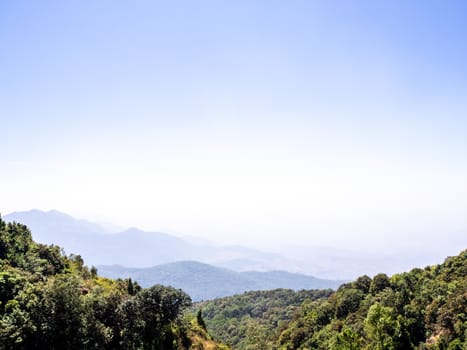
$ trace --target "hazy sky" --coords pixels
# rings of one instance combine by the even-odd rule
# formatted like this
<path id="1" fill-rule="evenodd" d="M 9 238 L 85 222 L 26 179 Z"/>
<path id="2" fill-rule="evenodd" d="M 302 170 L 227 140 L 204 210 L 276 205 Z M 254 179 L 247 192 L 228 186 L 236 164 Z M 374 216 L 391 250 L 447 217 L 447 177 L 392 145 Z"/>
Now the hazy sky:
<path id="1" fill-rule="evenodd" d="M 460 251 L 467 242 L 467 10 L 466 1 L 154 1 L 4 1 L 0 3 L 0 151 L 0 212 L 33 209 L 57 209 L 79 217 L 108 221 L 116 224 L 200 236 L 218 241 L 270 247 L 292 242 L 302 245 L 320 244 L 344 247 L 437 244 L 456 241 Z"/>

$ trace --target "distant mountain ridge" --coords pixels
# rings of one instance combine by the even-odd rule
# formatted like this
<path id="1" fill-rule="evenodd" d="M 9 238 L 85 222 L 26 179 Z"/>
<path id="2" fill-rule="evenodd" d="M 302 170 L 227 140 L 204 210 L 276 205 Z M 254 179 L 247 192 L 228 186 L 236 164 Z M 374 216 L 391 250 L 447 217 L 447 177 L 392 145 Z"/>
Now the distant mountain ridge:
<path id="1" fill-rule="evenodd" d="M 131 278 L 145 287 L 157 284 L 169 285 L 186 291 L 194 301 L 207 300 L 233 295 L 255 290 L 267 290 L 281 288 L 285 288 L 297 290 L 308 289 L 335 289 L 344 281 L 337 281 L 321 279 L 309 276 L 281 271 L 260 272 L 256 271 L 238 272 L 194 261 L 181 261 L 178 262 L 160 265 L 148 268 L 128 268 L 121 266 L 98 266 L 98 271 L 100 275 L 111 278 Z"/>
<path id="2" fill-rule="evenodd" d="M 74 253 L 80 254 L 89 265 L 112 265 L 116 264 L 128 267 L 149 267 L 179 261 L 194 260 L 239 272 L 250 271 L 267 271 L 280 270 L 314 276 L 332 280 L 349 280 L 365 274 L 370 276 L 382 271 L 393 273 L 419 266 L 427 266 L 437 255 L 444 254 L 446 249 L 434 252 L 423 250 L 412 250 L 408 245 L 406 250 L 402 244 L 400 250 L 395 252 L 355 250 L 332 247 L 314 246 L 310 243 L 288 240 L 285 236 L 283 244 L 277 252 L 267 252 L 242 246 L 217 246 L 196 237 L 182 237 L 160 232 L 147 232 L 137 228 L 121 229 L 85 220 L 80 220 L 55 210 L 49 211 L 32 210 L 4 215 L 4 220 L 24 223 L 30 227 L 35 240 L 41 243 L 54 244 L 62 246 L 67 254 Z M 458 246 L 464 246 L 460 240 Z M 397 260 L 392 259 L 397 254 Z"/>
<path id="3" fill-rule="evenodd" d="M 64 249 L 67 254 L 80 254 L 89 265 L 120 265 L 128 267 L 149 267 L 178 261 L 193 260 L 240 272 L 249 271 L 266 271 L 279 270 L 316 276 L 321 278 L 345 280 L 354 275 L 370 274 L 374 271 L 388 270 L 396 265 L 401 258 L 392 261 L 386 257 L 358 252 L 341 252 L 332 248 L 300 246 L 291 250 L 284 246 L 280 254 L 267 252 L 241 246 L 215 246 L 195 237 L 184 238 L 160 232 L 148 232 L 135 228 L 120 230 L 86 220 L 77 219 L 67 214 L 54 210 L 45 212 L 40 210 L 16 212 L 4 216 L 4 220 L 24 223 L 31 229 L 33 237 L 37 242 L 58 245 Z"/>
<path id="4" fill-rule="evenodd" d="M 253 249 L 239 246 L 228 246 L 220 247 L 205 245 L 199 245 L 176 236 L 159 232 L 146 232 L 136 228 L 129 228 L 120 232 L 111 234 L 101 225 L 85 220 L 79 220 L 55 210 L 47 212 L 33 210 L 26 212 L 17 212 L 5 216 L 4 220 L 24 223 L 31 229 L 34 239 L 41 243 L 58 245 L 66 250 L 67 254 L 78 252 L 88 264 L 98 266 L 100 274 L 108 277 L 121 278 L 131 277 L 143 286 L 158 284 L 170 285 L 187 291 L 194 300 L 206 300 L 224 296 L 228 296 L 252 290 L 264 290 L 277 288 L 300 289 L 325 288 L 337 288 L 341 282 L 316 278 L 311 276 L 277 270 L 300 270 L 278 254 L 261 252 Z"/>
<path id="5" fill-rule="evenodd" d="M 101 225 L 85 220 L 76 219 L 69 215 L 53 210 L 46 212 L 38 210 L 15 212 L 4 216 L 5 221 L 15 221 L 23 223 L 30 227 L 35 240 L 41 243 L 60 245 L 69 254 L 78 252 L 90 265 L 112 265 L 117 264 L 129 267 L 147 267 L 184 260 L 195 260 L 237 270 L 285 270 L 293 272 L 304 272 L 301 268 L 293 262 L 278 254 L 268 253 L 249 248 L 237 246 L 216 246 L 194 243 L 192 237 L 188 240 L 169 234 L 158 232 L 148 232 L 135 228 L 129 228 L 123 231 L 115 233 L 108 230 Z"/>
<path id="6" fill-rule="evenodd" d="M 78 220 L 68 215 L 54 210 L 47 212 L 34 210 L 26 212 L 16 212 L 5 216 L 5 220 L 21 222 L 27 225 L 32 231 L 34 239 L 41 243 L 58 245 L 65 249 L 67 254 L 79 252 L 89 264 L 111 264 L 118 263 L 131 266 L 149 266 L 170 261 L 174 257 L 183 256 L 192 249 L 191 245 L 177 237 L 158 232 L 150 233 L 134 228 L 130 228 L 118 233 L 110 234 L 100 225 L 84 220 Z M 153 254 L 156 249 L 158 254 Z"/>

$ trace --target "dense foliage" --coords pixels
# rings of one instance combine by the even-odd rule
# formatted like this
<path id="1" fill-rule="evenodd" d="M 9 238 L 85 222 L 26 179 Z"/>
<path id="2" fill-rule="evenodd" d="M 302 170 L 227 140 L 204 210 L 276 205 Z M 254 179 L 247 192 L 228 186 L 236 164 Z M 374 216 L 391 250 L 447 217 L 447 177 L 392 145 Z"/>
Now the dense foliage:
<path id="1" fill-rule="evenodd" d="M 243 349 L 268 349 L 272 347 L 281 330 L 285 328 L 287 324 L 298 311 L 304 300 L 314 300 L 331 295 L 332 290 L 304 290 L 296 292 L 288 289 L 275 289 L 277 290 L 247 292 L 243 294 L 195 304 L 194 308 L 201 310 L 208 329 L 215 337 L 229 344 L 234 348 Z"/>
<path id="2" fill-rule="evenodd" d="M 297 308 L 293 301 L 287 305 L 286 300 L 294 295 L 292 291 L 277 291 L 262 293 L 249 293 L 202 304 L 205 320 L 209 330 L 223 341 L 232 343 L 234 349 L 282 349 L 286 350 L 299 349 L 405 349 L 434 349 L 463 350 L 467 349 L 467 249 L 457 256 L 448 258 L 443 264 L 398 274 L 390 277 L 384 274 L 379 274 L 373 277 L 363 276 L 353 282 L 342 285 L 338 290 L 327 297 L 315 299 L 319 294 L 311 295 Z M 273 308 L 278 303 L 278 309 Z"/>
<path id="3" fill-rule="evenodd" d="M 158 285 L 143 290 L 130 279 L 124 280 L 115 280 L 99 277 L 95 268 L 88 269 L 79 255 L 66 257 L 57 246 L 48 246 L 35 243 L 27 227 L 17 223 L 6 223 L 0 219 L 0 349 L 189 349 L 193 339 L 197 340 L 195 346 L 190 348 L 201 349 L 206 335 L 196 330 L 190 322 L 180 317 L 182 310 L 191 304 L 190 297 L 180 290 Z M 210 348 L 218 349 L 215 344 Z"/>

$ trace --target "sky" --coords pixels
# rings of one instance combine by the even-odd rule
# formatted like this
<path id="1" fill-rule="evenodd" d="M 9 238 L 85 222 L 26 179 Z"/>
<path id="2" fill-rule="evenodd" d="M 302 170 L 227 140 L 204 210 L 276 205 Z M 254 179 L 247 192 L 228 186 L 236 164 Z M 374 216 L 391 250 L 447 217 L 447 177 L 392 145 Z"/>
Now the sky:
<path id="1" fill-rule="evenodd" d="M 239 244 L 279 250 L 286 245 L 335 247 L 384 251 L 388 249 L 445 249 L 453 255 L 467 246 L 467 5 L 465 1 L 278 1 L 270 0 L 204 1 L 21 1 L 0 2 L 0 184 L 0 212 L 53 208 L 81 218 L 205 238 L 220 243 Z"/>

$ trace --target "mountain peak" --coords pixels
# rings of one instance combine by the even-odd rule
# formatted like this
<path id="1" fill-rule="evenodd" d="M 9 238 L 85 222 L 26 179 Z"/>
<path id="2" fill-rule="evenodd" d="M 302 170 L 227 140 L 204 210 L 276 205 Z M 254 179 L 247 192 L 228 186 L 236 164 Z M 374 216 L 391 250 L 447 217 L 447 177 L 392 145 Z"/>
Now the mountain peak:
<path id="1" fill-rule="evenodd" d="M 34 239 L 40 243 L 60 245 L 67 253 L 79 253 L 88 263 L 96 265 L 104 265 L 119 264 L 130 267 L 147 267 L 177 261 L 195 260 L 214 265 L 220 268 L 230 268 L 238 271 L 255 270 L 259 269 L 264 271 L 281 268 L 289 271 L 292 267 L 295 272 L 295 263 L 277 254 L 263 252 L 253 249 L 240 246 L 216 246 L 198 241 L 186 240 L 182 237 L 155 231 L 147 231 L 134 227 L 123 229 L 110 230 L 101 224 L 76 218 L 55 209 L 47 211 L 34 209 L 32 210 L 12 213 L 4 217 L 5 221 L 14 221 L 24 223 L 31 229 Z M 201 269 L 202 265 L 195 265 Z"/>
<path id="2" fill-rule="evenodd" d="M 139 234 L 146 233 L 146 232 L 142 230 L 135 227 L 131 227 L 126 229 L 119 233 L 122 234 Z"/>
<path id="3" fill-rule="evenodd" d="M 74 218 L 71 215 L 61 212 L 55 209 L 52 209 L 46 212 L 42 212 L 46 214 L 55 216 L 59 217 Z"/>
<path id="4" fill-rule="evenodd" d="M 15 211 L 4 216 L 6 217 L 17 218 L 15 217 L 25 218 L 44 219 L 48 218 L 52 219 L 73 220 L 78 220 L 67 214 L 54 209 L 46 211 L 38 209 L 33 209 L 25 211 Z"/>

